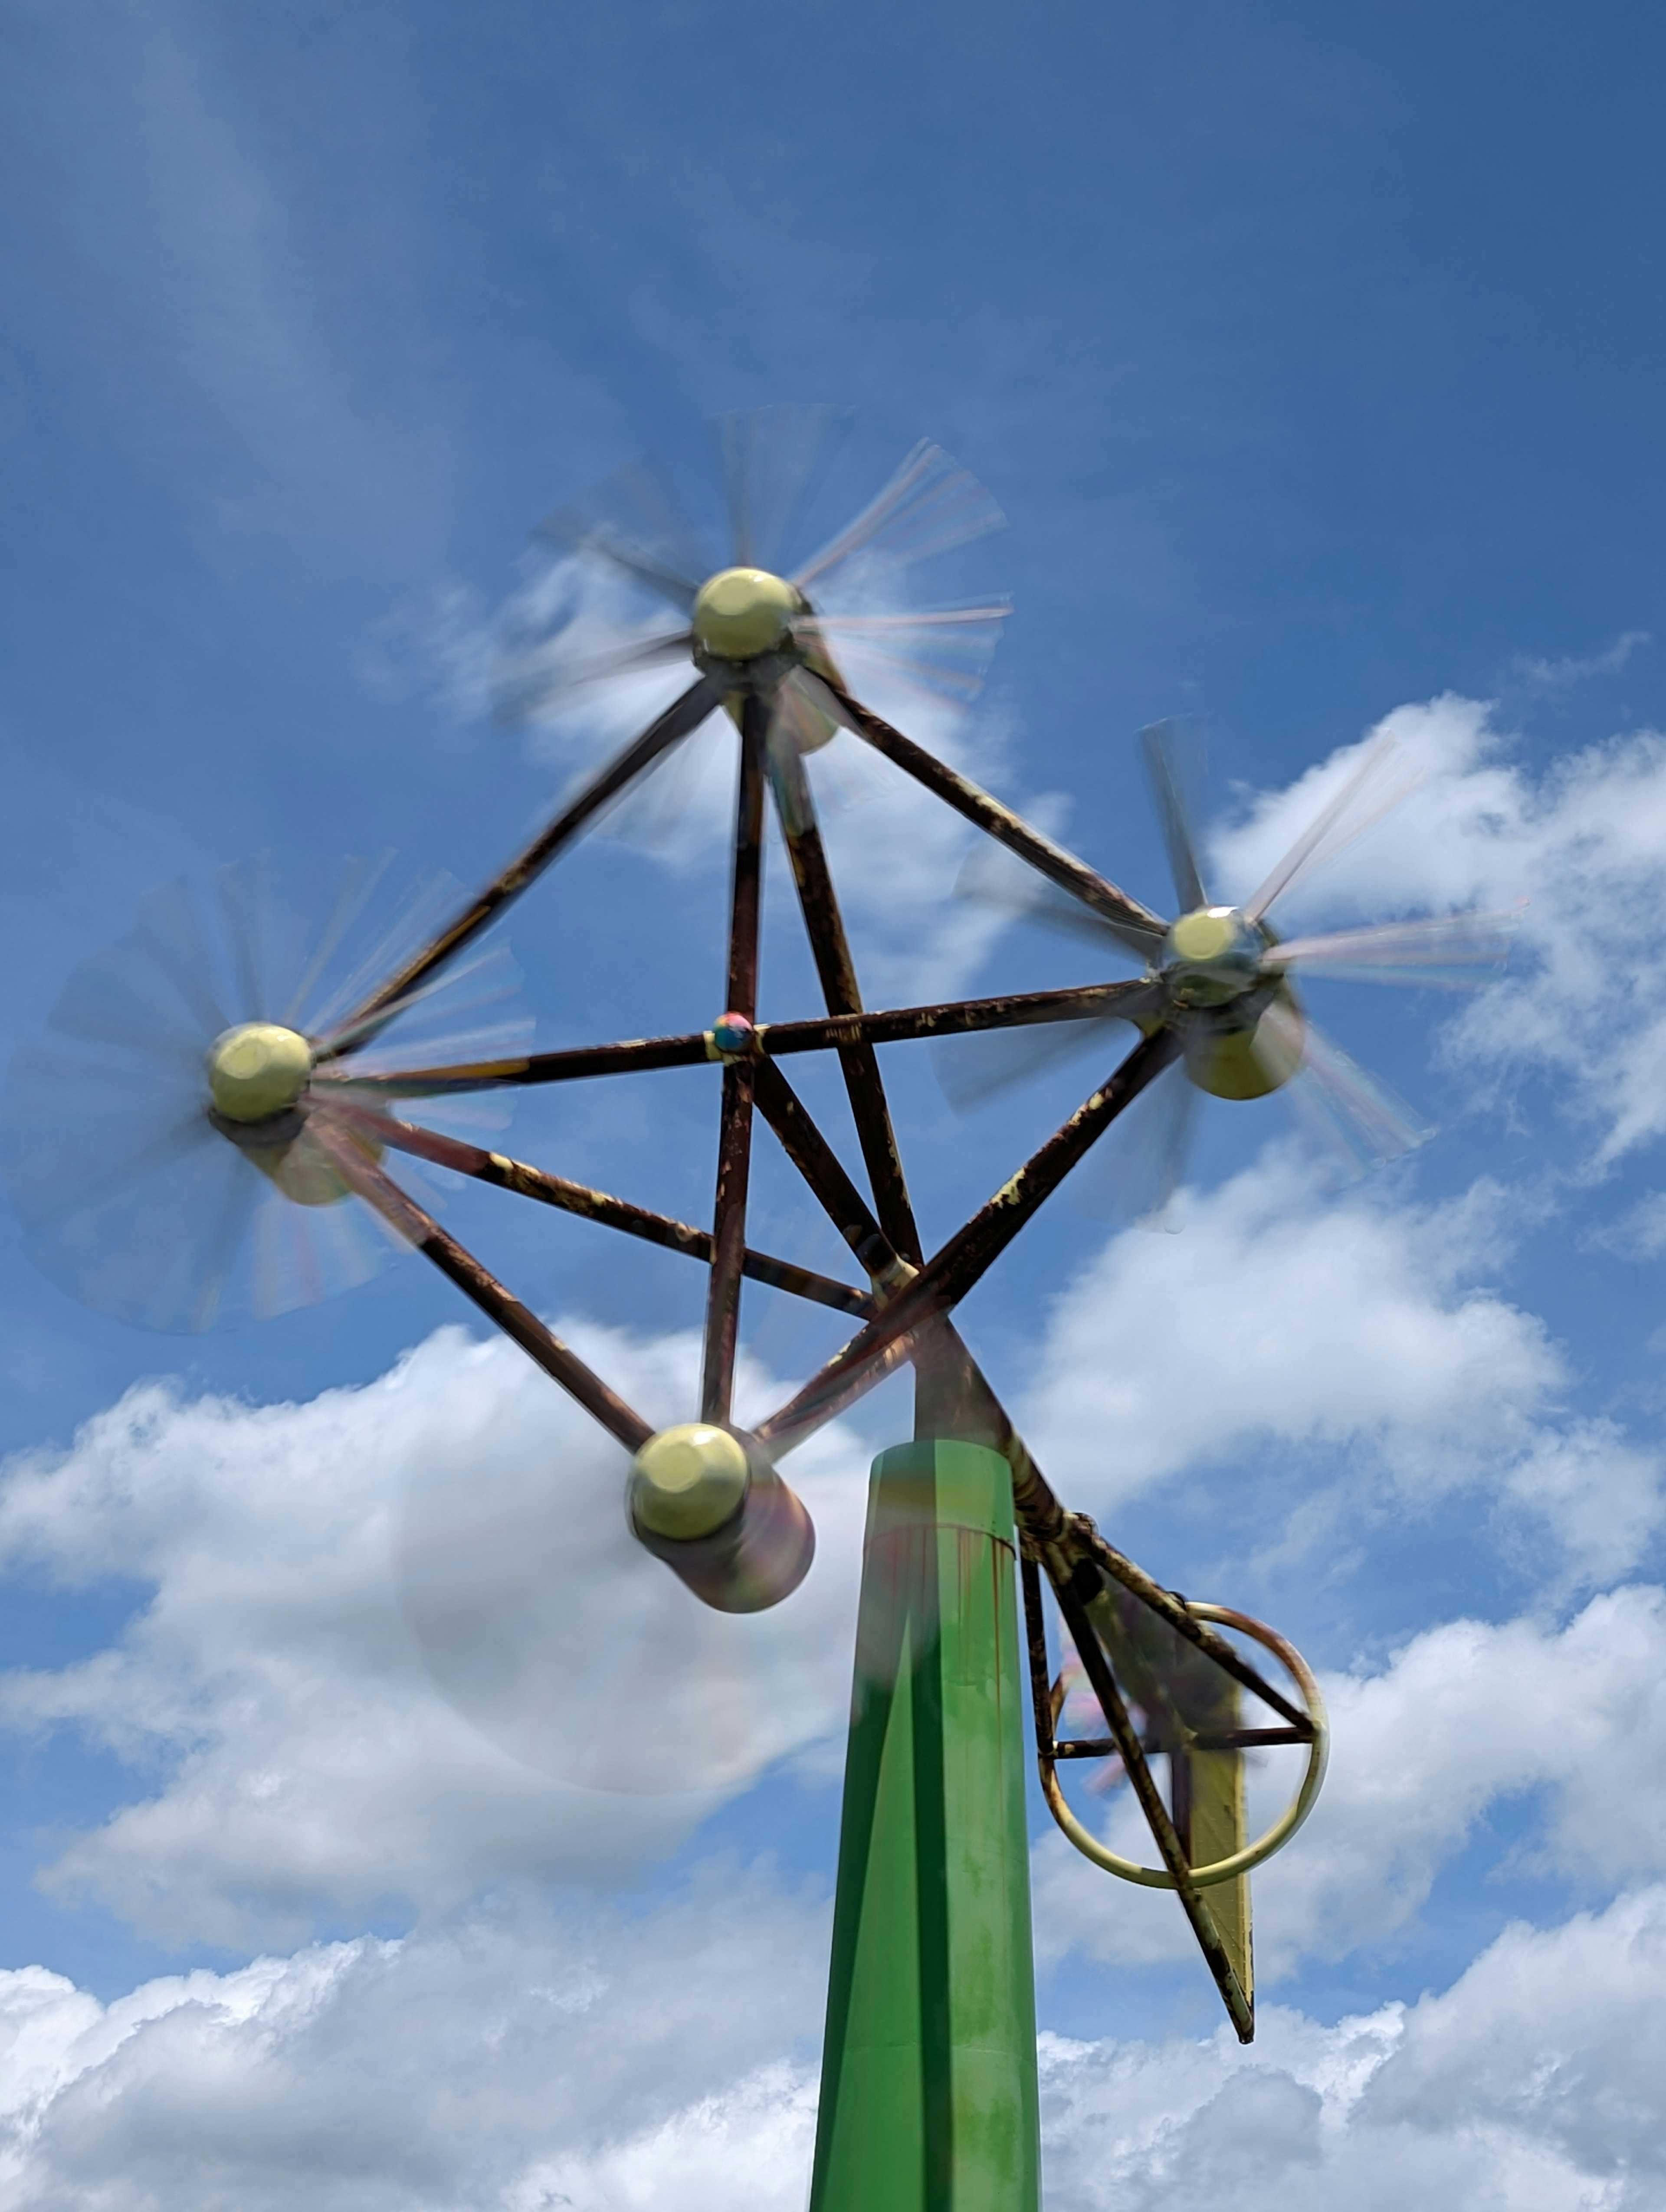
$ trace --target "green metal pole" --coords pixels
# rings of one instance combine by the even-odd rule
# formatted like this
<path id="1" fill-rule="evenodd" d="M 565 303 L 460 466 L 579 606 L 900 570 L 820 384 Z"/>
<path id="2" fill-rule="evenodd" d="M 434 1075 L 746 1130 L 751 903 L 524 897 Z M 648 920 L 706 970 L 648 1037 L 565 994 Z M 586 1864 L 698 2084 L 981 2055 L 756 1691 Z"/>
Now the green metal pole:
<path id="1" fill-rule="evenodd" d="M 1034 1989 L 1025 1795 L 1025 1747 L 1010 1468 L 1002 1455 L 977 1443 L 927 1438 L 884 1452 L 873 1466 L 842 1827 L 822 2090 L 811 2199 L 812 2212 L 1039 2212 L 1039 2160 Z"/>

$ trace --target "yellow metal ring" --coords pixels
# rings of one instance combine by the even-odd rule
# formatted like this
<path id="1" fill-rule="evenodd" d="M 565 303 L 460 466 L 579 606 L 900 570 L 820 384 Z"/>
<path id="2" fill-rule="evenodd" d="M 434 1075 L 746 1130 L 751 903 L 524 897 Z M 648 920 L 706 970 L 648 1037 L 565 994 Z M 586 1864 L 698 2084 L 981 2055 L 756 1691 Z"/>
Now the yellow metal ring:
<path id="1" fill-rule="evenodd" d="M 1292 1802 L 1260 1838 L 1230 1856 L 1190 1870 L 1193 1883 L 1207 1888 L 1250 1872 L 1287 1842 L 1307 1818 L 1322 1785 L 1328 1759 L 1329 1727 L 1322 1696 L 1312 1671 L 1292 1645 L 1268 1626 L 1229 1607 L 1188 1601 L 1188 1609 L 1198 1620 L 1234 1627 L 1273 1652 L 1294 1680 L 1314 1730 L 1303 1780 Z M 1165 1869 L 1146 1868 L 1111 1850 L 1088 1831 L 1070 1809 L 1059 1786 L 1053 1759 L 1043 1756 L 1038 1761 L 1042 1789 L 1055 1822 L 1075 1847 L 1097 1865 L 1123 1880 L 1144 1887 L 1173 1889 L 1176 1878 Z M 1053 1686 L 1054 1719 L 1062 1702 L 1062 1678 Z"/>

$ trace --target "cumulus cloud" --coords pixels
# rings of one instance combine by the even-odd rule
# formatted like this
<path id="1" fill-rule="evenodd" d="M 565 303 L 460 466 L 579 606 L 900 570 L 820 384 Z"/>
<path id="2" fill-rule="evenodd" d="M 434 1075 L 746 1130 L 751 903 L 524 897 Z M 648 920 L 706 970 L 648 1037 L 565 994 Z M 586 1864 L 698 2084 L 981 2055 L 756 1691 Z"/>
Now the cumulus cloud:
<path id="1" fill-rule="evenodd" d="M 0 2187 L 8 2203 L 168 2212 L 286 2212 L 301 2201 L 327 2212 L 491 2205 L 508 2212 L 673 2203 L 701 2212 L 733 2205 L 739 2172 L 748 2203 L 786 2205 L 800 2200 L 814 2098 L 802 2045 L 818 2027 L 826 1910 L 757 1869 L 730 1866 L 650 1913 L 551 1913 L 530 1906 L 388 1942 L 363 1938 L 258 1960 L 237 1972 L 166 1977 L 106 2006 L 40 1967 L 0 1976 Z"/>
<path id="2" fill-rule="evenodd" d="M 1595 1581 L 1625 1571 L 1643 1554 L 1661 1522 L 1660 1464 L 1608 1423 L 1576 1419 L 1561 1409 L 1566 1364 L 1541 1322 L 1480 1279 L 1508 1253 L 1504 1193 L 1487 1183 L 1440 1206 L 1410 1206 L 1375 1188 L 1324 1201 L 1289 1158 L 1275 1152 L 1217 1190 L 1189 1201 L 1183 1235 L 1165 1238 L 1132 1231 L 1112 1240 L 1055 1304 L 1026 1403 L 1027 1429 L 1043 1463 L 1069 1471 L 1071 1495 L 1092 1511 L 1109 1511 L 1165 1476 L 1258 1441 L 1350 1455 L 1379 1493 L 1385 1472 L 1402 1502 L 1416 1505 L 1462 1485 L 1480 1485 L 1509 1511 L 1550 1528 L 1560 1548 L 1560 1571 Z M 1199 1377 L 1198 1346 L 1207 1346 L 1207 1375 Z"/>
<path id="3" fill-rule="evenodd" d="M 256 1407 L 143 1385 L 86 1427 L 68 1452 L 14 1461 L 0 1497 L 0 1559 L 66 1586 L 126 1576 L 153 1591 L 113 1644 L 62 1669 L 14 1672 L 0 1686 L 0 1713 L 15 1729 L 74 1728 L 162 1783 L 64 1848 L 46 1878 L 64 1888 L 92 1890 L 132 1919 L 173 1939 L 294 1941 L 325 1912 L 453 1901 L 487 1882 L 532 1877 L 625 1881 L 685 1835 L 715 1799 L 620 1795 L 569 1786 L 526 1765 L 465 1722 L 436 1692 L 398 1593 L 401 1517 L 436 1486 L 471 1485 L 485 1503 L 495 1469 L 548 1473 L 544 1604 L 594 1632 L 588 1674 L 550 1686 L 555 1697 L 612 1698 L 623 1714 L 653 1680 L 757 1685 L 738 1724 L 768 1721 L 768 1748 L 781 1752 L 837 1729 L 846 1697 L 864 1456 L 845 1437 L 822 1438 L 793 1470 L 822 1533 L 817 1566 L 793 1601 L 745 1621 L 707 1613 L 623 1533 L 623 1455 L 509 1345 L 444 1329 L 375 1382 L 295 1405 Z M 569 1332 L 653 1419 L 682 1418 L 691 1390 L 697 1348 L 682 1338 L 647 1344 L 573 1327 Z"/>
<path id="4" fill-rule="evenodd" d="M 1212 846 L 1227 895 L 1243 896 L 1348 777 L 1368 746 L 1390 733 L 1424 780 L 1401 806 L 1280 906 L 1280 925 L 1354 922 L 1427 910 L 1504 908 L 1525 899 L 1520 955 L 1507 979 L 1466 1007 L 1448 1030 L 1451 1050 L 1480 1074 L 1535 1068 L 1557 1077 L 1594 1136 L 1588 1166 L 1596 1171 L 1666 1130 L 1666 1017 L 1655 1009 L 1652 933 L 1638 920 L 1657 911 L 1666 891 L 1666 739 L 1651 731 L 1614 738 L 1560 758 L 1537 776 L 1520 763 L 1486 703 L 1450 696 L 1395 710 L 1359 744 L 1342 748 L 1282 791 L 1252 796 Z"/>
<path id="5" fill-rule="evenodd" d="M 804 2197 L 813 2129 L 814 2075 L 802 2047 L 818 2017 L 825 1912 L 763 1877 L 734 1874 L 639 1920 L 608 1916 L 582 1931 L 548 1916 L 310 1949 L 224 1975 L 200 1973 L 153 1983 L 107 2007 L 40 1968 L 0 1977 L 0 2029 L 9 2051 L 0 2137 L 10 2202 L 121 2212 L 277 2212 L 301 2200 L 331 2212 L 469 2204 L 515 2212 L 642 2212 L 667 2203 L 692 2212 L 795 2212 Z M 1327 2026 L 1296 2012 L 1267 2008 L 1258 2043 L 1244 2051 L 1228 2035 L 1144 2043 L 1042 2039 L 1047 2202 L 1057 2212 L 1140 2212 L 1185 2191 L 1271 2212 L 1318 2212 L 1341 2200 L 1383 2212 L 1412 2197 L 1510 2212 L 1643 2212 L 1660 2201 L 1665 2109 L 1654 2028 L 1666 1990 L 1666 1890 L 1651 1887 L 1548 1931 L 1512 1925 L 1447 1990 Z"/>

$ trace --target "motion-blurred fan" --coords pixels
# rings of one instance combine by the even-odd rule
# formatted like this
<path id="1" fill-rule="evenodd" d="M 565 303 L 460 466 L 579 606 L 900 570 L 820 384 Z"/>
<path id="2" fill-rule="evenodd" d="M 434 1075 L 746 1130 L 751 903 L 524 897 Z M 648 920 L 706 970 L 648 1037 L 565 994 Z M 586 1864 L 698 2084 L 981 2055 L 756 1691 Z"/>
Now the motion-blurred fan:
<path id="1" fill-rule="evenodd" d="M 153 896 L 128 936 L 75 970 L 50 1014 L 43 1035 L 15 1054 L 0 1115 L 0 1158 L 33 1255 L 60 1285 L 95 1310 L 153 1329 L 195 1332 L 309 1304 L 368 1278 L 396 1249 L 380 1220 L 349 1195 L 315 1140 L 312 1069 L 325 1060 L 376 1073 L 457 1053 L 514 1050 L 532 1031 L 508 1004 L 520 980 L 505 950 L 461 965 L 357 1028 L 344 1026 L 350 1009 L 429 934 L 459 896 L 452 879 L 436 875 L 398 887 L 386 859 L 345 861 L 284 880 L 266 859 L 219 871 L 206 891 L 177 882 Z"/>
<path id="2" fill-rule="evenodd" d="M 1481 982 L 1505 960 L 1518 918 L 1515 912 L 1434 916 L 1280 941 L 1266 919 L 1275 902 L 1362 834 L 1408 793 L 1416 779 L 1397 777 L 1394 740 L 1382 741 L 1241 907 L 1212 905 L 1205 887 L 1184 791 L 1183 734 L 1167 722 L 1144 732 L 1144 756 L 1174 880 L 1180 915 L 1163 934 L 1107 920 L 996 854 L 978 853 L 962 876 L 963 892 L 1086 941 L 1122 960 L 1144 958 L 1148 990 L 1106 1016 L 941 1041 L 933 1050 L 939 1079 L 952 1105 L 964 1111 L 1065 1060 L 1091 1052 L 1111 1056 L 1113 1025 L 1131 1021 L 1148 1035 L 1164 1026 L 1180 1034 L 1182 1054 L 1129 1108 L 1080 1193 L 1091 1209 L 1123 1221 L 1162 1217 L 1183 1176 L 1198 1093 L 1242 1102 L 1282 1090 L 1312 1136 L 1354 1170 L 1390 1161 L 1429 1134 L 1411 1110 L 1319 1030 L 1292 988 L 1297 976 L 1450 986 Z"/>
<path id="3" fill-rule="evenodd" d="M 437 1460 L 407 1483 L 397 1538 L 401 1598 L 431 1679 L 449 1703 L 489 1741 L 528 1767 L 571 1784 L 631 1795 L 728 1790 L 841 1723 L 848 1694 L 851 1594 L 824 1571 L 793 1603 L 751 1612 L 713 1609 L 645 1549 L 621 1505 L 629 1462 L 592 1449 L 575 1457 L 554 1449 L 524 1460 L 483 1454 L 465 1480 Z"/>
<path id="4" fill-rule="evenodd" d="M 748 693 L 769 702 L 769 744 L 779 764 L 818 751 L 836 736 L 836 724 L 818 702 L 816 672 L 848 678 L 865 695 L 896 687 L 962 704 L 976 694 L 1009 606 L 1004 599 L 921 605 L 909 597 L 905 571 L 1004 526 L 999 507 L 971 476 L 935 444 L 918 443 L 873 499 L 807 557 L 788 566 L 786 552 L 814 511 L 831 453 L 848 424 L 843 410 L 780 406 L 722 417 L 718 426 L 728 498 L 728 565 L 716 566 L 683 515 L 674 489 L 652 465 L 635 463 L 544 520 L 538 534 L 563 557 L 533 589 L 502 639 L 496 687 L 499 719 L 519 723 L 552 715 L 623 679 L 678 665 L 703 672 L 733 714 Z M 789 809 L 794 775 L 777 779 Z M 653 606 L 676 611 L 671 625 Z"/>

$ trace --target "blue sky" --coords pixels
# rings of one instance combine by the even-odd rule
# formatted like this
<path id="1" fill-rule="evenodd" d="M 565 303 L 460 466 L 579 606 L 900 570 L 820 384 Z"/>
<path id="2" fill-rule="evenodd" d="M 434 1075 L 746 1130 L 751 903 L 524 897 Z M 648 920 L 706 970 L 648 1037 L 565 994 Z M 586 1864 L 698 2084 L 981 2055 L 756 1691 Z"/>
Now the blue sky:
<path id="1" fill-rule="evenodd" d="M 1419 793 L 1310 891 L 1316 925 L 1531 899 L 1510 978 L 1475 1001 L 1318 986 L 1315 1011 L 1439 1127 L 1438 1141 L 1357 1188 L 1316 1181 L 1272 1106 L 1206 1115 L 1179 1236 L 1117 1235 L 1055 1203 L 965 1309 L 965 1328 L 1061 1489 L 1167 1581 L 1266 1614 L 1326 1672 L 1339 1732 L 1328 1804 L 1261 1890 L 1266 2025 L 1248 2067 L 1223 2045 L 1184 1933 L 1037 1837 L 1051 2204 L 1131 2207 L 1253 2137 L 1246 2203 L 1420 2188 L 1517 2212 L 1659 2203 L 1657 2085 L 1625 2074 L 1657 2033 L 1662 1984 L 1659 1255 L 1666 1243 L 1651 921 L 1666 894 L 1656 119 L 1663 35 L 1648 11 L 1467 9 L 514 7 L 47 7 L 0 4 L 0 690 L 7 1051 L 158 885 L 270 848 L 321 857 L 383 848 L 474 879 L 522 839 L 611 725 L 506 735 L 481 712 L 475 667 L 538 515 L 645 448 L 700 487 L 710 415 L 787 399 L 856 407 L 875 456 L 934 436 L 979 476 L 1011 523 L 977 557 L 1017 607 L 977 707 L 942 742 L 1140 896 L 1167 898 L 1134 733 L 1170 713 L 1205 726 L 1214 863 L 1241 885 L 1384 720 L 1426 775 Z M 410 1486 L 487 1451 L 559 1450 L 603 1511 L 610 1463 L 415 1261 L 329 1304 L 201 1340 L 146 1336 L 76 1306 L 36 1272 L 8 1214 L 0 1261 L 6 1793 L 0 1848 L 13 2203 L 202 2204 L 606 2206 L 677 2201 L 797 2205 L 806 2173 L 837 1777 L 824 1752 L 708 1812 L 562 1793 L 473 1738 L 426 1688 L 398 1610 L 388 1532 Z M 723 885 L 696 814 L 670 846 L 594 838 L 562 864 L 508 927 L 544 1044 L 702 1025 L 718 1011 Z M 994 936 L 950 896 L 963 848 L 882 788 L 831 825 L 870 999 L 1080 980 L 1092 961 L 1027 927 Z M 447 1223 L 668 1417 L 686 1395 L 697 1271 L 469 1189 L 447 1194 Z M 524 1157 L 687 1213 L 708 1202 L 712 1100 L 699 1071 L 529 1100 L 513 1133 Z M 1088 1086 L 1073 1072 L 964 1122 L 903 1051 L 887 1061 L 929 1243 L 938 1242 Z M 845 1633 L 865 1459 L 908 1419 L 892 1392 L 800 1456 L 824 1555 L 795 1634 L 819 1650 Z M 779 902 L 765 1011 L 812 1012 L 814 985 Z M 816 1344 L 767 1322 L 755 1358 L 775 1378 Z M 763 1199 L 781 1241 L 807 1235 L 782 1180 Z M 422 2108 L 440 2068 L 460 2084 L 454 2123 Z M 475 2062 L 506 2019 L 514 2058 Z"/>

